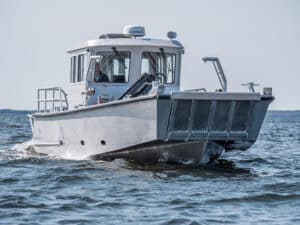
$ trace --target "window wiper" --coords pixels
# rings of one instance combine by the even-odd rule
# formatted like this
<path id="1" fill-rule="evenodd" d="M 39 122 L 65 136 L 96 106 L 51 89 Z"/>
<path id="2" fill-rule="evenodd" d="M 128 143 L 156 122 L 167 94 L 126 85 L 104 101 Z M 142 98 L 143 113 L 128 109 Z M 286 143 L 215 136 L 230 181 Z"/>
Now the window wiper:
<path id="1" fill-rule="evenodd" d="M 163 48 L 160 48 L 160 51 L 164 59 L 165 59 L 165 53 Z"/>
<path id="2" fill-rule="evenodd" d="M 112 49 L 116 56 L 117 55 L 119 57 L 120 57 L 120 53 L 119 52 L 116 48 L 117 47 L 112 47 Z"/>
<path id="3" fill-rule="evenodd" d="M 157 72 L 157 66 L 156 68 L 157 64 L 157 63 L 155 59 L 151 53 L 150 52 L 146 52 L 146 53 L 150 60 L 151 61 L 150 66 L 151 66 L 153 71 Z"/>

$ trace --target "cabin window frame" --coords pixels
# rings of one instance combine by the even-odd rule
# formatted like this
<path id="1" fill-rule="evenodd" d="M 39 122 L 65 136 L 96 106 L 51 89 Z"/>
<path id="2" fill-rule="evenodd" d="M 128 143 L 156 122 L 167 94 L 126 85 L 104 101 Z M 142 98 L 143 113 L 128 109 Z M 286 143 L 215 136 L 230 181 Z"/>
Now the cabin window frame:
<path id="1" fill-rule="evenodd" d="M 70 59 L 70 83 L 74 84 L 75 82 L 76 84 L 77 76 L 77 55 L 72 55 Z"/>
<path id="2" fill-rule="evenodd" d="M 128 77 L 126 81 L 126 74 L 125 77 L 125 82 L 95 82 L 94 78 L 94 74 L 90 75 L 89 73 L 89 69 L 90 63 L 92 59 L 89 60 L 88 70 L 86 75 L 90 77 L 86 79 L 88 79 L 95 85 L 99 86 L 100 85 L 111 86 L 118 85 L 116 86 L 123 85 L 127 85 L 130 83 L 131 69 L 132 71 L 133 56 L 134 52 L 132 50 L 128 49 L 119 49 L 118 47 L 117 51 L 121 53 L 127 53 L 129 54 Z M 96 51 L 95 52 L 93 55 L 94 57 L 101 56 L 101 53 L 114 53 L 114 51 L 110 48 L 108 49 L 100 49 Z M 94 69 L 93 72 L 94 73 Z"/>
<path id="3" fill-rule="evenodd" d="M 88 67 L 88 57 L 87 53 L 81 53 L 77 54 L 71 55 L 70 60 L 70 83 L 74 85 L 75 84 L 77 84 L 84 83 L 86 79 L 86 75 Z"/>
<path id="4" fill-rule="evenodd" d="M 173 85 L 176 83 L 179 66 L 178 65 L 179 56 L 177 52 L 173 51 L 165 51 L 163 48 L 163 54 L 161 50 L 162 49 L 143 49 L 143 51 L 141 53 L 141 68 L 140 70 L 142 75 L 143 73 L 143 57 L 145 53 L 161 54 L 163 56 L 164 53 L 165 55 L 164 62 L 162 66 L 163 68 L 163 74 L 165 74 L 167 76 L 168 72 L 167 71 L 167 58 L 168 56 L 175 57 L 174 64 L 173 62 L 174 68 L 174 69 L 172 73 L 172 82 L 167 82 L 168 76 L 167 78 L 166 76 L 166 81 L 164 81 L 164 85 Z"/>
<path id="5" fill-rule="evenodd" d="M 76 79 L 77 77 L 76 82 L 78 83 L 82 82 L 84 79 L 84 54 L 79 54 L 77 57 L 77 75 Z"/>

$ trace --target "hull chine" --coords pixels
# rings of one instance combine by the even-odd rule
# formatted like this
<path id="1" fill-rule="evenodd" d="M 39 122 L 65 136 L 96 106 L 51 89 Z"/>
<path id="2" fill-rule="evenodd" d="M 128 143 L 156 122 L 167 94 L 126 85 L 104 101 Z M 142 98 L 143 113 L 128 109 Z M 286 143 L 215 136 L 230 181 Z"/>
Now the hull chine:
<path id="1" fill-rule="evenodd" d="M 93 160 L 104 160 L 109 161 L 120 158 L 133 162 L 136 162 L 144 164 L 167 163 L 172 164 L 181 164 L 196 165 L 207 164 L 215 161 L 221 155 L 224 150 L 222 146 L 215 143 L 206 141 L 202 142 L 197 141 L 193 142 L 175 142 L 155 143 L 130 148 L 113 152 L 91 156 Z"/>

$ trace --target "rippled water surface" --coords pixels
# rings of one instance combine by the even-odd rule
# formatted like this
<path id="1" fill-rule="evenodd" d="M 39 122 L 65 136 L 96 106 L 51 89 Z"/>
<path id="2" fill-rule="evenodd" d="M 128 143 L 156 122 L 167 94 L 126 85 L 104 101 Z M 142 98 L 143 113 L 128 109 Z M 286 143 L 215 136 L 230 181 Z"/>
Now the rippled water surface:
<path id="1" fill-rule="evenodd" d="M 46 156 L 40 156 L 24 151 L 19 144 L 31 138 L 30 126 L 26 116 L 28 112 L 6 111 L 2 110 L 0 114 L 0 224 L 224 224 L 228 223 L 261 224 L 300 224 L 300 112 L 269 112 L 262 129 L 259 139 L 251 149 L 245 152 L 232 152 L 224 154 L 219 164 L 202 167 L 190 167 L 169 165 L 143 166 L 130 164 L 122 160 L 116 160 L 112 162 L 78 161 L 72 161 L 50 158 Z"/>

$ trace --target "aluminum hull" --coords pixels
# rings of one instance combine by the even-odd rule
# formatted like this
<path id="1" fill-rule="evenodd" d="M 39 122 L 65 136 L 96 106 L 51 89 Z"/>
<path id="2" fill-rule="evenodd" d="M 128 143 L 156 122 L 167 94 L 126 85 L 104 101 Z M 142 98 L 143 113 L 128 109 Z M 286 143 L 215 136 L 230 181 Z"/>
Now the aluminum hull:
<path id="1" fill-rule="evenodd" d="M 115 158 L 121 157 L 139 161 L 158 159 L 155 155 L 159 152 L 162 156 L 165 152 L 171 156 L 172 148 L 175 155 L 172 159 L 178 158 L 182 161 L 189 161 L 191 156 L 190 151 L 194 151 L 196 155 L 200 152 L 206 152 L 206 158 L 217 158 L 223 150 L 246 150 L 256 141 L 269 104 L 273 99 L 250 94 L 246 95 L 241 94 L 189 93 L 180 92 L 172 95 L 137 97 L 132 99 L 123 100 L 66 111 L 53 113 L 37 113 L 32 115 L 31 120 L 33 135 L 32 145 L 37 153 L 48 154 L 64 158 L 81 159 L 100 157 L 114 154 Z M 209 146 L 216 144 L 220 147 L 217 152 L 204 150 L 207 142 Z M 154 145 L 147 148 L 137 147 L 148 143 L 163 143 L 163 145 Z M 194 162 L 205 163 L 209 161 L 195 156 Z M 139 152 L 136 154 L 128 154 L 128 151 Z M 211 152 L 212 156 L 207 156 Z M 145 157 L 141 157 L 141 152 Z M 196 147 L 199 150 L 197 154 Z M 175 141 L 176 145 L 172 146 Z"/>

